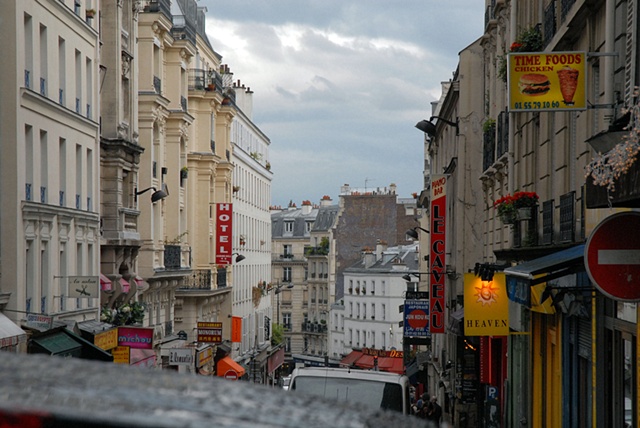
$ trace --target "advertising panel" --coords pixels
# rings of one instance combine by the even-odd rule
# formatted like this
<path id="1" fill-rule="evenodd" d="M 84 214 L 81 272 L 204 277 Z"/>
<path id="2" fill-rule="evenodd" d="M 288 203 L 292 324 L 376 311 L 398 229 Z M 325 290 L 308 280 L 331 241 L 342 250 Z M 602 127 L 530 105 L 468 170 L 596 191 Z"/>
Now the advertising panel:
<path id="1" fill-rule="evenodd" d="M 197 324 L 198 342 L 205 343 L 222 343 L 222 322 L 198 322 Z"/>
<path id="2" fill-rule="evenodd" d="M 232 261 L 232 222 L 233 212 L 231 203 L 216 203 L 216 264 L 221 265 L 229 265 Z"/>
<path id="3" fill-rule="evenodd" d="M 99 276 L 70 276 L 68 279 L 68 296 L 71 298 L 80 298 L 84 297 L 89 298 L 99 298 Z"/>
<path id="4" fill-rule="evenodd" d="M 171 348 L 169 351 L 169 365 L 174 366 L 194 366 L 194 348 Z"/>
<path id="5" fill-rule="evenodd" d="M 121 364 L 128 365 L 130 364 L 130 348 L 126 346 L 119 346 L 114 348 L 112 352 L 113 358 L 114 358 L 113 362 L 117 364 Z"/>
<path id="6" fill-rule="evenodd" d="M 465 273 L 464 278 L 464 334 L 468 336 L 503 336 L 509 334 L 509 308 L 505 277 L 505 273 L 497 272 L 490 281 L 484 281 L 472 273 Z"/>
<path id="7" fill-rule="evenodd" d="M 430 281 L 429 308 L 430 318 L 429 327 L 430 333 L 445 333 L 445 299 L 446 255 L 446 192 L 447 176 L 443 175 L 433 175 L 431 182 L 431 219 L 430 236 L 431 240 L 429 260 L 430 268 Z"/>
<path id="8" fill-rule="evenodd" d="M 586 110 L 586 52 L 563 52 L 537 53 L 508 53 L 508 75 L 509 111 L 547 111 Z"/>
<path id="9" fill-rule="evenodd" d="M 153 336 L 154 330 L 153 328 L 133 327 L 118 327 L 118 345 L 136 349 L 153 349 Z"/>
<path id="10" fill-rule="evenodd" d="M 114 348 L 118 346 L 118 331 L 117 327 L 112 329 L 104 332 L 96 333 L 94 336 L 94 345 L 104 350 L 109 350 Z"/>
<path id="11" fill-rule="evenodd" d="M 405 300 L 404 308 L 403 337 L 429 337 L 429 300 Z"/>

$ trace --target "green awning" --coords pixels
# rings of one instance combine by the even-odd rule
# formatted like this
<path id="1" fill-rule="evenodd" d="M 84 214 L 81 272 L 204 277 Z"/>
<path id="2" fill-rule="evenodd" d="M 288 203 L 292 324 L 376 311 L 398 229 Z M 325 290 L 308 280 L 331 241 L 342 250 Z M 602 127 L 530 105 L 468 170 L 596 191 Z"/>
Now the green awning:
<path id="1" fill-rule="evenodd" d="M 51 355 L 67 356 L 76 357 L 80 357 L 82 349 L 82 345 L 63 332 L 59 332 L 47 336 L 32 338 L 32 343 L 35 353 L 47 353 Z"/>

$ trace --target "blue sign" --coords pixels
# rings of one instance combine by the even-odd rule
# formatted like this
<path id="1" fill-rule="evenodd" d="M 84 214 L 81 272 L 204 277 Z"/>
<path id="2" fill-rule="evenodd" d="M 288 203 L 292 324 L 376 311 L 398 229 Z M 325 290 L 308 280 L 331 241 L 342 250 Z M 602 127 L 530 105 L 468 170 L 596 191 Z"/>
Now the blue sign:
<path id="1" fill-rule="evenodd" d="M 403 337 L 430 337 L 429 324 L 429 300 L 405 300 L 404 307 L 404 317 L 403 326 L 404 328 Z"/>

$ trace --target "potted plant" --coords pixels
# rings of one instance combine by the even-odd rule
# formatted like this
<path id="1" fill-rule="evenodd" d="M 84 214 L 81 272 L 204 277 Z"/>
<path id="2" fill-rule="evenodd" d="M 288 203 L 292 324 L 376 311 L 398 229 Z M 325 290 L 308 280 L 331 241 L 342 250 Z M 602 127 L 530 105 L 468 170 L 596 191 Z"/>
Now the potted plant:
<path id="1" fill-rule="evenodd" d="M 507 194 L 494 202 L 494 208 L 498 210 L 498 215 L 504 224 L 513 224 L 518 220 L 529 220 L 532 216 L 532 210 L 537 204 L 539 196 L 534 192 L 516 192 L 512 195 Z"/>
<path id="2" fill-rule="evenodd" d="M 180 178 L 182 179 L 186 179 L 188 176 L 188 167 L 184 166 L 183 166 L 180 171 Z"/>
<path id="3" fill-rule="evenodd" d="M 88 19 L 92 19 L 95 17 L 96 11 L 95 9 L 87 9 L 85 12 L 86 18 Z"/>

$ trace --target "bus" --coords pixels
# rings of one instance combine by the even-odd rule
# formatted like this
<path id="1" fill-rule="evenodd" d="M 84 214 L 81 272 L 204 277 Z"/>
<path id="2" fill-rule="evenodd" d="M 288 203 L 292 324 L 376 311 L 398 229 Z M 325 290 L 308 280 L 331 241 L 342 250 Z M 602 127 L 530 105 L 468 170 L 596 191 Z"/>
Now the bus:
<path id="1" fill-rule="evenodd" d="M 337 400 L 343 403 L 359 403 L 372 408 L 378 409 L 380 408 L 400 412 L 406 415 L 410 414 L 410 406 L 409 381 L 407 376 L 388 372 L 363 370 L 344 368 L 320 367 L 300 367 L 292 371 L 289 391 L 322 397 Z"/>

